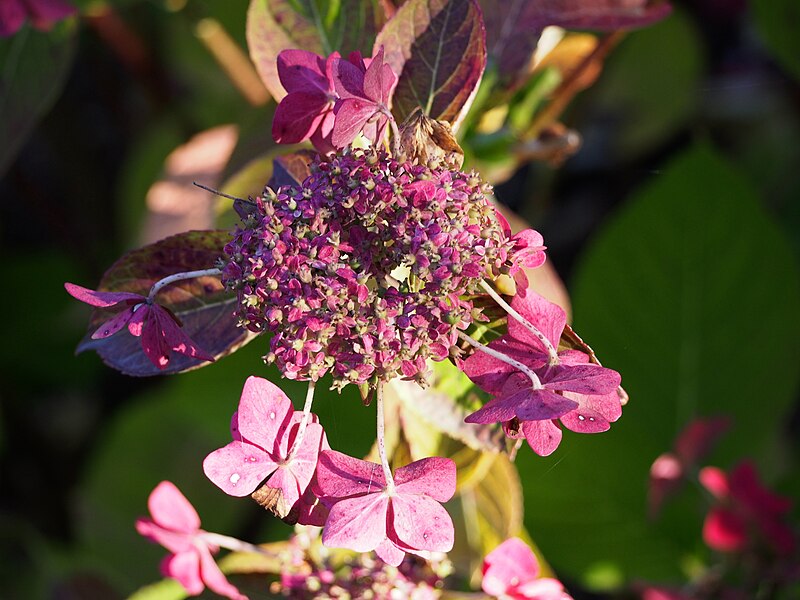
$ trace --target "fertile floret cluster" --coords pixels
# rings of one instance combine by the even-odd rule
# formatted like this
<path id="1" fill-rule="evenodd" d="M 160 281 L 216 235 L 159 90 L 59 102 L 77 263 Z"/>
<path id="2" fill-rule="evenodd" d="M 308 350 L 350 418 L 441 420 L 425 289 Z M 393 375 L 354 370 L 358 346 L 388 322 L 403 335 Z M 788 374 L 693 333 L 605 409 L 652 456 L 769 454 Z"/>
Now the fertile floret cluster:
<path id="1" fill-rule="evenodd" d="M 287 378 L 313 381 L 330 371 L 338 388 L 350 383 L 376 385 L 397 376 L 425 381 L 426 359 L 447 359 L 460 331 L 466 329 L 480 314 L 464 296 L 475 292 L 483 277 L 493 278 L 508 268 L 516 242 L 509 237 L 486 196 L 486 187 L 477 175 L 440 167 L 403 163 L 382 152 L 356 150 L 316 161 L 302 186 L 284 186 L 257 199 L 253 214 L 225 248 L 230 260 L 224 270 L 224 282 L 238 293 L 240 322 L 253 332 L 274 332 L 267 360 L 275 362 Z"/>

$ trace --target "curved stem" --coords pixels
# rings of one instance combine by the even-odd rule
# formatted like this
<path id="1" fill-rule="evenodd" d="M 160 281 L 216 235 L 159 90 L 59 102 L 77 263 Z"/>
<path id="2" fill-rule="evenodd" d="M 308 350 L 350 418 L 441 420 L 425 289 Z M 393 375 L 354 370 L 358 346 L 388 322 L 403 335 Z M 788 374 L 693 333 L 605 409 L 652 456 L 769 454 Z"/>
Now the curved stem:
<path id="1" fill-rule="evenodd" d="M 234 551 L 241 552 L 247 552 L 273 555 L 274 553 L 265 549 L 250 543 L 228 536 L 211 532 L 201 531 L 198 535 L 202 540 L 211 544 Z"/>
<path id="2" fill-rule="evenodd" d="M 535 372 L 527 366 L 520 362 L 502 353 L 482 344 L 468 335 L 461 331 L 458 331 L 458 336 L 463 340 L 467 342 L 478 350 L 491 356 L 516 368 L 529 377 L 535 390 L 544 389 L 541 381 Z"/>
<path id="3" fill-rule="evenodd" d="M 395 488 L 394 481 L 387 457 L 385 443 L 385 426 L 383 400 L 383 383 L 379 383 L 377 389 L 377 441 L 379 454 L 386 482 L 386 491 L 388 495 L 393 495 Z"/>
<path id="4" fill-rule="evenodd" d="M 547 337 L 535 326 L 517 311 L 509 304 L 483 279 L 480 283 L 481 287 L 512 317 L 520 323 L 527 329 L 542 343 L 548 354 L 550 366 L 559 364 L 560 360 L 556 349 Z"/>
<path id="5" fill-rule="evenodd" d="M 148 298 L 149 300 L 153 300 L 157 293 L 166 286 L 179 281 L 206 276 L 217 276 L 222 274 L 221 270 L 217 268 L 211 268 L 213 269 L 198 270 L 173 274 L 158 281 L 153 285 L 149 293 Z"/>
<path id="6" fill-rule="evenodd" d="M 312 406 L 315 388 L 315 383 L 310 380 L 308 387 L 306 398 L 303 410 L 303 416 L 299 424 L 297 435 L 291 448 L 285 460 L 286 463 L 290 462 L 294 457 L 298 451 L 303 441 L 308 424 L 310 420 Z"/>

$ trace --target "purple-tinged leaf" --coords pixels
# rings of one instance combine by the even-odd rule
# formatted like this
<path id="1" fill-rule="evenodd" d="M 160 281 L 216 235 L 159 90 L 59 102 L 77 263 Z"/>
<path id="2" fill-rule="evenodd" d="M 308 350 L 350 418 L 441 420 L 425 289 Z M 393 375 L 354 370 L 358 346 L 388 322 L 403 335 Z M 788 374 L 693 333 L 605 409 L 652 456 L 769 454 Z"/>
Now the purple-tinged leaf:
<path id="1" fill-rule="evenodd" d="M 555 25 L 569 29 L 590 29 L 606 31 L 647 26 L 665 17 L 672 11 L 668 2 L 645 0 L 479 0 L 484 15 L 486 26 L 487 48 L 490 62 L 497 68 L 502 83 L 513 85 L 526 70 L 537 47 L 540 35 L 545 27 Z"/>
<path id="2" fill-rule="evenodd" d="M 449 122 L 455 130 L 467 111 L 477 89 L 486 64 L 486 51 L 485 34 L 481 12 L 476 0 L 408 0 L 380 32 L 374 48 L 384 47 L 386 61 L 399 78 L 393 97 L 393 114 L 401 122 L 419 106 L 428 117 Z"/>
<path id="3" fill-rule="evenodd" d="M 325 0 L 251 0 L 247 20 L 247 38 L 250 55 L 263 82 L 275 100 L 280 101 L 287 93 L 280 81 L 277 63 L 278 53 L 288 49 L 300 49 L 326 56 L 338 50 L 344 56 L 357 49 L 369 55 L 376 32 L 376 15 L 372 3 L 359 0 L 342 0 L 338 2 L 329 2 Z"/>
<path id="4" fill-rule="evenodd" d="M 217 260 L 224 256 L 223 247 L 231 237 L 228 231 L 193 231 L 176 235 L 128 253 L 118 260 L 104 275 L 98 287 L 99 292 L 121 292 L 146 295 L 155 282 L 171 274 L 214 267 Z M 218 278 L 210 276 L 176 282 L 159 292 L 155 300 L 174 314 L 183 325 L 182 332 L 198 346 L 216 358 L 234 351 L 254 337 L 239 326 L 233 312 L 236 305 L 236 297 L 226 291 Z M 91 339 L 91 335 L 115 313 L 97 308 L 91 316 L 89 331 L 79 345 L 77 351 L 95 350 L 107 365 L 129 375 L 142 376 L 176 373 L 208 364 L 201 360 L 180 354 L 171 354 L 169 364 L 162 370 L 156 367 L 142 351 L 142 340 L 123 331 L 102 339 Z"/>

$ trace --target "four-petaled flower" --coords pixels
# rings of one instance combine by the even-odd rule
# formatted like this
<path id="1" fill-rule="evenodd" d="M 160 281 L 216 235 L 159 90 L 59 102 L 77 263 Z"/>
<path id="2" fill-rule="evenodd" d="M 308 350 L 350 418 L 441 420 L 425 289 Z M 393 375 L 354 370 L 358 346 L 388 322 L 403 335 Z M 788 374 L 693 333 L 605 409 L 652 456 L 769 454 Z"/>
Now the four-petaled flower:
<path id="1" fill-rule="evenodd" d="M 381 465 L 350 457 L 338 452 L 326 450 L 320 453 L 314 489 L 316 494 L 330 509 L 323 533 L 323 542 L 326 546 L 347 548 L 360 552 L 374 551 L 385 562 L 396 567 L 400 564 L 406 552 L 417 554 L 424 552 L 449 552 L 454 543 L 454 528 L 451 518 L 440 503 L 448 501 L 455 494 L 456 480 L 455 463 L 450 459 L 438 457 L 426 458 L 397 469 L 394 474 L 394 486 L 388 486 Z"/>
<path id="2" fill-rule="evenodd" d="M 185 333 L 173 314 L 149 298 L 132 292 L 104 292 L 91 290 L 71 283 L 65 283 L 66 291 L 78 300 L 95 307 L 105 309 L 119 306 L 126 307 L 101 325 L 92 335 L 92 339 L 100 339 L 109 337 L 127 326 L 129 332 L 136 337 L 141 337 L 143 351 L 149 360 L 160 369 L 164 369 L 168 365 L 171 352 L 176 352 L 196 359 L 214 362 L 214 357 L 204 351 Z"/>
<path id="3" fill-rule="evenodd" d="M 200 519 L 195 509 L 175 485 L 168 481 L 162 481 L 151 493 L 148 499 L 148 506 L 151 518 L 139 518 L 136 522 L 136 529 L 142 535 L 166 548 L 171 553 L 160 563 L 163 575 L 176 579 L 192 595 L 200 594 L 206 586 L 218 594 L 236 600 L 248 600 L 226 578 L 217 565 L 212 555 L 219 550 L 218 546 L 206 539 L 207 533 L 200 528 Z"/>
<path id="4" fill-rule="evenodd" d="M 543 342 L 518 320 L 508 317 L 508 333 L 488 344 L 488 348 L 504 355 L 532 370 L 539 378 L 542 387 L 536 387 L 528 376 L 515 366 L 478 350 L 464 362 L 463 370 L 477 385 L 495 397 L 465 420 L 472 423 L 488 423 L 503 422 L 506 433 L 512 437 L 524 436 L 533 450 L 542 457 L 551 454 L 559 445 L 563 433 L 553 420 L 558 418 L 565 427 L 579 433 L 594 433 L 606 431 L 621 414 L 621 405 L 617 391 L 621 378 L 617 372 L 589 362 L 589 356 L 577 350 L 563 350 L 557 353 L 557 364 L 553 364 Z M 553 348 L 557 348 L 566 323 L 566 313 L 558 306 L 528 289 L 524 296 L 516 295 L 511 303 L 512 307 L 543 334 Z"/>
<path id="5" fill-rule="evenodd" d="M 705 467 L 700 472 L 700 482 L 719 502 L 711 509 L 704 522 L 703 537 L 708 546 L 722 552 L 738 552 L 764 541 L 778 555 L 792 554 L 796 546 L 796 535 L 784 520 L 791 507 L 789 499 L 777 495 L 760 485 L 754 465 L 749 462 L 742 462 L 729 474 L 715 467 Z"/>
<path id="6" fill-rule="evenodd" d="M 65 19 L 76 12 L 75 8 L 63 0 L 1 0 L 0 5 L 0 37 L 7 37 L 16 33 L 28 19 L 35 28 L 41 30 L 49 30 L 55 22 Z"/>
<path id="7" fill-rule="evenodd" d="M 208 455 L 204 461 L 203 466 L 206 476 L 226 493 L 233 496 L 243 497 L 255 491 L 266 478 L 268 487 L 281 490 L 283 501 L 290 507 L 295 506 L 306 491 L 314 474 L 320 449 L 328 447 L 321 424 L 309 422 L 299 446 L 290 457 L 303 415 L 302 411 L 294 411 L 290 400 L 277 386 L 262 378 L 250 376 L 245 384 L 235 417 L 234 441 Z"/>
<path id="8" fill-rule="evenodd" d="M 572 597 L 564 591 L 562 583 L 553 578 L 539 578 L 539 564 L 533 551 L 519 538 L 510 538 L 498 546 L 484 558 L 483 569 L 482 590 L 489 595 L 516 600 L 568 600 Z"/>

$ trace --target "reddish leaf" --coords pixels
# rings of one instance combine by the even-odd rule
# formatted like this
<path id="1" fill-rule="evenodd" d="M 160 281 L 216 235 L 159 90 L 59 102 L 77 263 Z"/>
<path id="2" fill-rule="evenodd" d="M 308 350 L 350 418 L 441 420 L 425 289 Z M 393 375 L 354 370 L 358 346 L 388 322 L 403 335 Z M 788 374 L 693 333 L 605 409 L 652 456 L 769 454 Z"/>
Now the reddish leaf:
<path id="1" fill-rule="evenodd" d="M 485 16 L 487 47 L 490 60 L 498 69 L 502 81 L 513 80 L 526 69 L 535 50 L 542 30 L 551 24 L 570 29 L 590 29 L 607 31 L 646 26 L 667 16 L 671 10 L 669 3 L 655 0 L 479 0 Z"/>
<path id="2" fill-rule="evenodd" d="M 281 155 L 273 160 L 273 168 L 272 177 L 269 179 L 268 186 L 275 190 L 280 186 L 289 185 L 300 185 L 311 174 L 309 166 L 311 162 L 316 156 L 315 152 L 308 150 L 300 150 L 293 153 Z"/>
<path id="3" fill-rule="evenodd" d="M 215 267 L 216 260 L 224 256 L 223 247 L 230 239 L 230 232 L 217 230 L 185 232 L 133 251 L 120 258 L 104 275 L 98 287 L 99 291 L 131 292 L 146 295 L 156 281 L 174 273 Z M 237 319 L 233 314 L 237 297 L 226 292 L 218 277 L 203 277 L 174 283 L 163 290 L 156 297 L 157 302 L 174 313 L 183 324 L 183 331 L 212 356 L 218 357 L 234 351 L 253 337 L 237 325 Z M 91 340 L 91 333 L 111 315 L 108 310 L 96 309 L 92 314 L 89 331 L 79 345 L 76 351 L 95 350 L 107 365 L 129 375 L 140 376 L 175 373 L 202 366 L 209 363 L 178 354 L 173 354 L 167 367 L 160 371 L 143 353 L 141 340 L 124 331 L 103 339 Z"/>
<path id="4" fill-rule="evenodd" d="M 385 49 L 386 61 L 400 78 L 393 96 L 393 112 L 400 122 L 420 106 L 427 116 L 448 122 L 456 128 L 466 113 L 482 76 L 486 62 L 485 32 L 480 8 L 475 0 L 408 0 L 380 32 L 375 44 L 376 51 L 382 45 Z"/>
<path id="5" fill-rule="evenodd" d="M 376 16 L 372 3 L 359 0 L 342 0 L 338 3 L 325 0 L 251 0 L 247 21 L 247 39 L 251 57 L 265 85 L 277 102 L 287 95 L 278 77 L 277 56 L 284 49 L 300 49 L 326 56 L 337 50 L 344 56 L 356 49 L 369 56 L 376 30 Z"/>

